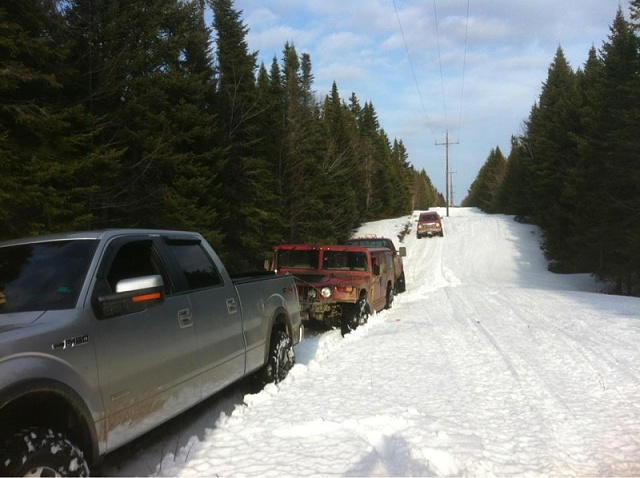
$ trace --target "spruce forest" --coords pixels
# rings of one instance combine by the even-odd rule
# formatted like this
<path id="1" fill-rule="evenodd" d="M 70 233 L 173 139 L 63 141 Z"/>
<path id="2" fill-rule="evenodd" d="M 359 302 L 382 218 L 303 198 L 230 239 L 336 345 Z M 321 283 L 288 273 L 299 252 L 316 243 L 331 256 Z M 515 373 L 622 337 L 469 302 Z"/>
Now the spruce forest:
<path id="1" fill-rule="evenodd" d="M 588 272 L 614 284 L 612 293 L 640 295 L 640 0 L 632 0 L 628 22 L 620 8 L 611 26 L 608 38 L 598 50 L 593 46 L 583 67 L 573 72 L 560 46 L 550 66 L 537 103 L 533 105 L 522 135 L 512 137 L 510 154 L 506 158 L 499 148 L 492 150 L 473 183 L 462 205 L 478 207 L 487 212 L 511 214 L 540 226 L 544 235 L 543 249 L 551 262 L 551 269 L 560 272 Z"/>
<path id="2" fill-rule="evenodd" d="M 400 216 L 444 202 L 425 172 L 413 169 L 402 141 L 388 138 L 370 101 L 362 104 L 354 92 L 344 101 L 335 82 L 324 99 L 315 94 L 311 58 L 288 43 L 270 65 L 257 65 L 257 53 L 248 51 L 247 27 L 229 0 L 2 0 L 0 10 L 0 239 L 63 231 L 129 227 L 198 230 L 214 245 L 232 272 L 260 268 L 270 247 L 281 242 L 337 243 L 345 239 L 364 221 Z"/>

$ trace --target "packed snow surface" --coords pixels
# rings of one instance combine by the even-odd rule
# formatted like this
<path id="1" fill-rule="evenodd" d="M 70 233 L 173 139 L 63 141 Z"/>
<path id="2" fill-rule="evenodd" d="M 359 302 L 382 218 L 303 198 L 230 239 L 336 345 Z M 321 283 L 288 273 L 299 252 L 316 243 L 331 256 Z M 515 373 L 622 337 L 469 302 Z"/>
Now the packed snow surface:
<path id="1" fill-rule="evenodd" d="M 640 475 L 640 299 L 597 294 L 600 286 L 587 275 L 556 275 L 548 272 L 540 247 L 540 231 L 534 226 L 515 222 L 511 216 L 486 215 L 474 209 L 450 208 L 450 216 L 443 219 L 444 238 L 415 238 L 416 215 L 365 224 L 357 233 L 392 237 L 397 246 L 406 246 L 406 293 L 397 296 L 392 309 L 371 316 L 369 323 L 343 338 L 337 329 L 308 337 L 296 349 L 297 363 L 283 383 L 268 386 L 258 394 L 226 393 L 193 416 L 177 420 L 160 436 L 102 471 L 110 475 L 205 476 L 505 476 L 522 475 L 533 476 Z M 409 224 L 410 231 L 401 241 L 397 235 Z"/>

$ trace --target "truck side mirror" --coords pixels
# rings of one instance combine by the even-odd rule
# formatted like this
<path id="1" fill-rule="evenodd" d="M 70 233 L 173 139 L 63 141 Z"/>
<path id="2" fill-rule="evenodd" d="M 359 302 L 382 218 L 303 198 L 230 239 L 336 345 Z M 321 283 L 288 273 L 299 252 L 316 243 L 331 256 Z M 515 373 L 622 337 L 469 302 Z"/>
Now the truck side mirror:
<path id="1" fill-rule="evenodd" d="M 400 257 L 406 257 L 406 246 L 405 248 L 404 246 L 399 248 L 399 253 Z"/>
<path id="2" fill-rule="evenodd" d="M 373 267 L 373 271 L 374 275 L 379 276 L 380 274 L 380 265 L 378 264 L 374 264 Z"/>
<path id="3" fill-rule="evenodd" d="M 116 293 L 98 296 L 96 301 L 97 309 L 97 314 L 101 319 L 142 311 L 149 307 L 164 303 L 165 291 L 163 280 L 160 275 L 152 275 L 120 280 L 116 285 Z"/>

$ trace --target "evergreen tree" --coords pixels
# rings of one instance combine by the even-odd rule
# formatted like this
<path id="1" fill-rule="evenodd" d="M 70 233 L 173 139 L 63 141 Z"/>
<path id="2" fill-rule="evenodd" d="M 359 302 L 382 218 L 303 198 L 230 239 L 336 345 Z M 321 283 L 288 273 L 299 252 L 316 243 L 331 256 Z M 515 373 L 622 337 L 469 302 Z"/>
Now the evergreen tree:
<path id="1" fill-rule="evenodd" d="M 331 212 L 329 216 L 331 220 L 331 230 L 335 231 L 337 241 L 347 238 L 353 228 L 359 224 L 359 212 L 357 208 L 357 199 L 356 188 L 358 187 L 357 148 L 358 137 L 354 119 L 339 96 L 337 85 L 334 81 L 330 95 L 325 100 L 323 110 L 323 116 L 325 140 L 325 153 L 320 166 L 321 179 L 323 186 L 321 200 Z"/>
<path id="2" fill-rule="evenodd" d="M 264 141 L 261 118 L 270 106 L 260 102 L 255 75 L 257 53 L 249 53 L 246 38 L 248 29 L 240 19 L 241 12 L 234 9 L 232 0 L 211 0 L 216 36 L 218 71 L 217 111 L 220 127 L 225 133 L 221 143 L 228 146 L 228 161 L 223 173 L 223 197 L 228 206 L 228 213 L 223 222 L 226 237 L 225 248 L 229 253 L 227 263 L 232 270 L 255 269 L 262 266 L 265 251 L 280 237 L 281 223 L 279 216 L 279 198 L 277 192 L 277 180 L 273 165 L 269 161 L 269 153 L 257 145 Z"/>
<path id="3" fill-rule="evenodd" d="M 531 192 L 529 179 L 530 175 L 530 157 L 528 153 L 529 149 L 523 144 L 522 138 L 516 137 L 511 137 L 511 150 L 508 158 L 503 180 L 498 190 L 495 205 L 496 212 L 513 215 L 515 216 L 517 220 L 525 222 L 530 220 L 532 212 L 530 196 Z"/>
<path id="4" fill-rule="evenodd" d="M 318 108 L 314 105 L 308 105 L 311 94 L 309 82 L 304 83 L 300 68 L 300 62 L 294 45 L 286 43 L 283 52 L 283 75 L 285 118 L 285 134 L 283 147 L 282 180 L 286 219 L 290 227 L 285 239 L 290 242 L 319 242 L 321 237 L 332 237 L 330 213 L 322 202 L 320 190 L 324 186 L 320 167 L 324 153 L 323 129 Z"/>
<path id="5" fill-rule="evenodd" d="M 69 40 L 65 32 L 64 19 L 57 3 L 33 0 L 8 0 L 0 5 L 0 139 L 0 166 L 3 172 L 0 178 L 0 237 L 11 237 L 63 230 L 86 228 L 91 224 L 92 215 L 85 201 L 94 192 L 92 167 L 101 153 L 91 149 L 93 119 L 80 108 L 68 104 L 64 97 L 64 78 L 67 73 L 65 62 L 69 46 Z"/>
<path id="6" fill-rule="evenodd" d="M 590 215 L 606 218 L 608 233 L 606 239 L 595 240 L 595 249 L 588 250 L 598 261 L 596 272 L 600 278 L 616 280 L 619 293 L 632 293 L 640 280 L 640 261 L 637 254 L 640 237 L 640 143 L 637 133 L 637 127 L 640 122 L 640 91 L 639 40 L 632 25 L 625 20 L 622 11 L 618 10 L 608 41 L 602 46 L 602 65 L 596 62 L 590 72 L 597 82 L 585 93 L 594 98 L 593 107 L 589 110 L 590 128 L 581 145 L 585 170 L 582 183 L 590 190 Z M 587 227 L 583 218 L 580 238 L 587 239 L 596 232 Z M 635 3 L 633 12 L 637 14 L 637 3 Z"/>
<path id="7" fill-rule="evenodd" d="M 381 159 L 389 150 L 380 141 L 379 134 L 379 124 L 376 112 L 373 106 L 370 102 L 366 102 L 364 106 L 360 109 L 360 114 L 356 117 L 359 133 L 361 139 L 360 162 L 360 173 L 362 187 L 360 208 L 364 221 L 368 221 L 380 217 L 382 208 L 380 194 L 380 182 L 379 170 Z M 352 108 L 357 105 L 352 102 Z"/>
<path id="8" fill-rule="evenodd" d="M 488 213 L 493 213 L 497 212 L 498 194 L 506 173 L 507 165 L 507 161 L 503 155 L 499 147 L 492 149 L 484 164 L 480 170 L 477 177 L 471 185 L 468 196 L 463 202 L 463 206 L 468 207 L 477 207 Z"/>
<path id="9" fill-rule="evenodd" d="M 357 151 L 357 167 L 356 171 L 357 181 L 359 186 L 356 192 L 357 198 L 357 207 L 362 219 L 365 220 L 369 217 L 368 212 L 371 205 L 373 192 L 373 159 L 371 143 L 371 136 L 368 134 L 363 134 L 364 116 L 365 112 L 360 104 L 355 92 L 352 92 L 349 101 L 348 109 L 356 125 L 358 136 L 356 147 Z"/>
<path id="10" fill-rule="evenodd" d="M 392 167 L 390 172 L 394 183 L 395 193 L 394 208 L 390 215 L 396 217 L 410 213 L 412 209 L 411 204 L 411 190 L 413 170 L 409 161 L 409 156 L 402 140 L 394 139 L 391 154 L 391 163 Z"/>
<path id="11" fill-rule="evenodd" d="M 565 241 L 571 235 L 574 227 L 575 216 L 572 203 L 567 199 L 564 189 L 568 178 L 577 162 L 577 152 L 576 135 L 579 130 L 579 108 L 576 76 L 568 64 L 561 48 L 558 47 L 554 60 L 549 68 L 547 80 L 543 85 L 538 107 L 534 108 L 527 123 L 526 143 L 531 159 L 531 195 L 533 220 L 544 229 L 544 249 L 551 259 L 562 262 L 569 262 L 572 251 Z"/>
<path id="12" fill-rule="evenodd" d="M 580 205 L 575 222 L 575 234 L 570 238 L 570 242 L 575 252 L 574 263 L 577 270 L 594 271 L 600 267 L 600 252 L 609 238 L 593 227 L 593 214 L 600 213 L 606 215 L 607 204 L 602 202 L 604 198 L 601 179 L 601 168 L 597 157 L 598 153 L 594 145 L 601 140 L 599 120 L 600 110 L 607 103 L 601 103 L 600 93 L 603 80 L 603 64 L 597 53 L 596 49 L 592 47 L 589 52 L 587 60 L 582 71 L 578 72 L 578 80 L 581 108 L 580 112 L 581 132 L 577 139 L 579 156 L 579 162 L 568 186 L 573 193 L 576 203 Z"/>
<path id="13" fill-rule="evenodd" d="M 218 204 L 215 198 L 216 176 L 221 165 L 213 139 L 215 120 L 212 107 L 213 73 L 209 58 L 208 31 L 204 25 L 202 6 L 198 1 L 148 0 L 134 2 L 127 0 L 74 0 L 67 3 L 67 24 L 74 43 L 69 60 L 77 72 L 67 80 L 69 100 L 82 105 L 101 120 L 96 138 L 98 146 L 114 152 L 97 180 L 98 184 L 91 206 L 98 214 L 94 227 L 129 226 L 197 229 L 215 244 L 219 243 Z"/>
<path id="14" fill-rule="evenodd" d="M 424 169 L 419 172 L 413 170 L 413 196 L 411 210 L 426 210 L 436 205 L 436 192 L 429 177 L 426 173 Z"/>
<path id="15" fill-rule="evenodd" d="M 640 1 L 631 0 L 631 22 L 627 22 L 619 8 L 612 25 L 609 37 L 598 54 L 594 47 L 590 50 L 583 70 L 572 75 L 562 56 L 557 55 L 552 65 L 539 102 L 532 109 L 526 134 L 513 141 L 506 174 L 499 195 L 499 209 L 504 212 L 532 218 L 542 227 L 545 237 L 545 248 L 549 258 L 560 262 L 565 270 L 594 272 L 600 279 L 615 280 L 617 293 L 637 294 L 640 281 L 640 259 L 637 252 L 640 248 L 640 142 L 636 128 L 640 121 L 640 40 L 638 36 L 640 12 Z"/>

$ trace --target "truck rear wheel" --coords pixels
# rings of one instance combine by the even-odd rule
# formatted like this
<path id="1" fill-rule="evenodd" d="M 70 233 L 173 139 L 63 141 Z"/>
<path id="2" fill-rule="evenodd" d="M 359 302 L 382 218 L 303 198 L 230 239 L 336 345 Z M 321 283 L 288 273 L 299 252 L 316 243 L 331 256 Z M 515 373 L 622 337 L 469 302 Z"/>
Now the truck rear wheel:
<path id="1" fill-rule="evenodd" d="M 89 476 L 89 469 L 81 450 L 70 441 L 64 434 L 44 428 L 29 428 L 16 433 L 0 450 L 0 476 Z"/>
<path id="2" fill-rule="evenodd" d="M 278 383 L 284 379 L 295 363 L 295 356 L 291 339 L 283 329 L 275 329 L 272 334 L 268 359 L 267 363 L 263 370 L 263 380 L 264 384 L 271 383 Z"/>

